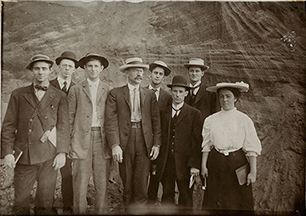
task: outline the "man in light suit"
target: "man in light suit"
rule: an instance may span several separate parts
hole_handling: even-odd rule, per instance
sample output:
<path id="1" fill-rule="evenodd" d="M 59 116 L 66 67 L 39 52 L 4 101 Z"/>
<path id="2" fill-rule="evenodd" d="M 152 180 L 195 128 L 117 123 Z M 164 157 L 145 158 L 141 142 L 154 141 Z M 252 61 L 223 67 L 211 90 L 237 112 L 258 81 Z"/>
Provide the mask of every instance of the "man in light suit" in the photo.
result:
<path id="1" fill-rule="evenodd" d="M 203 60 L 199 58 L 191 58 L 187 64 L 184 64 L 184 67 L 188 69 L 188 75 L 190 82 L 189 86 L 190 88 L 189 93 L 185 99 L 185 101 L 188 105 L 192 106 L 201 111 L 202 119 L 202 123 L 203 123 L 206 117 L 212 114 L 220 109 L 220 107 L 218 104 L 215 93 L 211 93 L 207 91 L 206 92 L 206 87 L 202 79 L 204 76 L 205 71 L 208 70 L 209 66 L 205 65 Z"/>
<path id="2" fill-rule="evenodd" d="M 86 198 L 87 192 L 87 188 L 92 172 L 96 191 L 95 200 L 95 214 L 106 214 L 108 211 L 107 186 L 110 169 L 110 161 L 111 157 L 110 150 L 107 145 L 104 132 L 105 106 L 106 98 L 110 88 L 109 85 L 100 80 L 99 76 L 102 72 L 109 64 L 105 58 L 97 54 L 89 53 L 79 61 L 79 66 L 85 70 L 88 78 L 80 83 L 71 87 L 68 96 L 69 115 L 71 130 L 71 150 L 70 155 L 73 161 L 73 166 L 74 214 L 86 214 L 87 206 L 87 202 Z"/>
<path id="3" fill-rule="evenodd" d="M 69 51 L 64 51 L 55 61 L 59 68 L 58 77 L 50 81 L 50 84 L 68 94 L 69 90 L 71 86 L 75 85 L 71 79 L 72 75 L 75 71 L 78 66 L 78 61 L 74 53 Z M 72 174 L 72 160 L 68 157 L 66 157 L 66 162 L 65 166 L 60 169 L 60 171 L 62 178 L 62 182 L 61 189 L 63 200 L 63 214 L 72 214 L 73 201 L 73 197 Z M 70 146 L 70 141 L 69 144 Z"/>
<path id="4" fill-rule="evenodd" d="M 142 210 L 143 205 L 147 202 L 148 197 L 147 192 L 148 177 L 150 168 L 150 159 L 154 160 L 158 157 L 161 140 L 161 134 L 159 110 L 154 93 L 150 89 L 139 87 L 143 77 L 144 69 L 148 69 L 148 65 L 143 64 L 142 58 L 128 58 L 125 65 L 119 68 L 121 72 L 127 73 L 128 84 L 114 89 L 109 92 L 106 104 L 106 119 L 105 126 L 107 141 L 109 146 L 112 150 L 112 155 L 114 160 L 119 162 L 119 172 L 124 185 L 123 200 L 127 213 L 137 213 L 132 211 Z"/>
<path id="5" fill-rule="evenodd" d="M 1 141 L 1 152 L 5 159 L 5 163 L 10 167 L 14 168 L 14 187 L 15 191 L 14 214 L 30 215 L 30 199 L 31 191 L 36 180 L 37 182 L 37 188 L 35 200 L 35 214 L 41 215 L 48 214 L 53 214 L 52 210 L 53 200 L 58 170 L 65 165 L 66 153 L 68 153 L 69 133 L 69 129 L 68 108 L 65 93 L 57 89 L 50 85 L 48 80 L 53 63 L 47 55 L 34 55 L 26 68 L 32 71 L 34 76 L 33 83 L 29 86 L 18 88 L 12 92 L 5 117 L 3 123 Z M 24 152 L 16 164 L 14 155 L 14 150 L 17 154 L 20 151 Z M 56 135 L 52 132 L 56 142 L 51 137 L 51 132 L 56 130 Z"/>
<path id="6" fill-rule="evenodd" d="M 162 203 L 167 203 L 174 204 L 175 188 L 175 182 L 177 182 L 179 193 L 179 198 L 178 202 L 180 207 L 187 210 L 192 210 L 192 189 L 189 185 L 191 175 L 194 177 L 198 176 L 201 164 L 201 130 L 202 128 L 201 115 L 200 111 L 183 102 L 188 93 L 189 87 L 187 84 L 187 79 L 183 76 L 178 75 L 173 78 L 172 84 L 167 85 L 171 88 L 172 104 L 163 110 L 161 112 L 162 140 L 160 155 L 157 162 L 157 178 L 162 180 L 164 188 L 163 189 Z"/>
<path id="7" fill-rule="evenodd" d="M 147 87 L 155 93 L 158 105 L 159 105 L 159 109 L 161 110 L 165 108 L 170 105 L 171 105 L 172 99 L 171 95 L 168 92 L 161 88 L 161 85 L 163 81 L 165 76 L 168 76 L 171 72 L 170 68 L 169 68 L 165 62 L 159 60 L 154 62 L 149 65 L 149 69 L 151 72 L 151 76 L 150 74 L 151 81 L 149 86 Z M 150 178 L 148 192 L 148 201 L 151 205 L 152 204 L 156 203 L 157 199 L 157 195 L 159 186 L 159 182 L 156 177 L 156 160 L 151 162 Z"/>

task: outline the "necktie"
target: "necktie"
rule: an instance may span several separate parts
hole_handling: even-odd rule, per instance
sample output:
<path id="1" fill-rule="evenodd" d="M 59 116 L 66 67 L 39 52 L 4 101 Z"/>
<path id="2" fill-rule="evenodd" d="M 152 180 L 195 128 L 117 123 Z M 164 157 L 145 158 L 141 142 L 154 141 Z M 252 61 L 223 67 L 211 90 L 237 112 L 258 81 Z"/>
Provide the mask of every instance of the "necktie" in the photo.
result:
<path id="1" fill-rule="evenodd" d="M 41 86 L 37 84 L 34 86 L 37 90 L 41 90 L 46 91 L 47 90 L 47 86 Z"/>
<path id="2" fill-rule="evenodd" d="M 63 85 L 64 83 L 62 90 L 63 91 L 66 93 L 67 91 L 67 82 L 65 80 L 64 82 Z"/>
<path id="3" fill-rule="evenodd" d="M 158 99 L 158 93 L 157 95 L 158 89 L 154 88 L 152 88 L 152 91 L 155 93 L 156 97 L 157 101 Z"/>
<path id="4" fill-rule="evenodd" d="M 177 118 L 178 114 L 178 110 L 179 112 L 182 108 L 182 107 L 178 109 L 175 109 L 173 106 L 172 108 L 175 112 L 175 114 L 173 118 Z"/>
<path id="5" fill-rule="evenodd" d="M 197 86 L 190 87 L 190 92 L 191 96 L 195 96 L 196 94 L 195 93 L 195 89 L 199 87 L 201 85 L 195 85 Z"/>

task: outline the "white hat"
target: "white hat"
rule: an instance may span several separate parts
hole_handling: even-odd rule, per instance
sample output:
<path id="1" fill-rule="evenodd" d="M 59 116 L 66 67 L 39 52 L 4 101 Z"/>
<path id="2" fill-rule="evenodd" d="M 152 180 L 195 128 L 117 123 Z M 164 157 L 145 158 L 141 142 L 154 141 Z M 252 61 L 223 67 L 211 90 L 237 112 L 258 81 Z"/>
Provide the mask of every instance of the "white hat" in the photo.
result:
<path id="1" fill-rule="evenodd" d="M 126 69 L 131 68 L 144 68 L 149 69 L 149 65 L 143 64 L 143 60 L 141 58 L 135 57 L 134 58 L 130 58 L 126 60 L 126 64 L 119 67 L 119 69 L 121 72 L 125 72 Z"/>
<path id="2" fill-rule="evenodd" d="M 149 66 L 149 70 L 152 72 L 154 68 L 159 67 L 160 67 L 164 68 L 165 72 L 165 76 L 168 76 L 171 72 L 170 68 L 169 68 L 165 62 L 159 60 L 157 61 L 156 61 L 150 64 Z"/>
<path id="3" fill-rule="evenodd" d="M 196 66 L 202 68 L 202 70 L 206 70 L 209 69 L 209 66 L 208 66 L 204 64 L 204 60 L 203 60 L 199 58 L 192 58 L 190 59 L 188 64 L 184 64 L 184 67 L 188 69 L 192 66 Z"/>
<path id="4" fill-rule="evenodd" d="M 243 82 L 243 81 L 239 82 L 233 83 L 228 83 L 224 82 L 216 84 L 216 86 L 211 86 L 206 88 L 207 91 L 212 92 L 217 92 L 218 89 L 223 88 L 229 87 L 231 88 L 235 88 L 239 90 L 241 92 L 247 92 L 249 90 L 249 86 L 248 84 Z"/>

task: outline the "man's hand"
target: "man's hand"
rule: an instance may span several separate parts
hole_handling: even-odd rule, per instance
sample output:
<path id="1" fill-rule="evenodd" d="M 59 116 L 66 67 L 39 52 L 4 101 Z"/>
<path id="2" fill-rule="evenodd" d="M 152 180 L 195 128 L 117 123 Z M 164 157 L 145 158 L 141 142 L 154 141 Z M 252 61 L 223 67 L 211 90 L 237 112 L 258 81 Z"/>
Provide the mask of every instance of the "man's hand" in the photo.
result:
<path id="1" fill-rule="evenodd" d="M 15 168 L 16 164 L 15 163 L 15 156 L 14 158 L 13 154 L 9 154 L 4 157 L 5 163 L 8 167 L 13 168 Z"/>
<path id="2" fill-rule="evenodd" d="M 65 153 L 58 153 L 55 158 L 53 164 L 54 170 L 57 170 L 61 168 L 65 165 L 66 161 L 66 157 Z"/>
<path id="3" fill-rule="evenodd" d="M 120 146 L 118 145 L 112 148 L 112 154 L 113 160 L 118 162 L 121 163 L 122 163 L 123 157 L 123 152 Z"/>
<path id="4" fill-rule="evenodd" d="M 199 169 L 192 167 L 190 170 L 190 175 L 193 175 L 194 177 L 198 176 L 200 171 L 199 170 Z"/>
<path id="5" fill-rule="evenodd" d="M 151 150 L 150 156 L 150 160 L 154 160 L 158 157 L 160 149 L 160 147 L 158 146 L 153 146 Z"/>

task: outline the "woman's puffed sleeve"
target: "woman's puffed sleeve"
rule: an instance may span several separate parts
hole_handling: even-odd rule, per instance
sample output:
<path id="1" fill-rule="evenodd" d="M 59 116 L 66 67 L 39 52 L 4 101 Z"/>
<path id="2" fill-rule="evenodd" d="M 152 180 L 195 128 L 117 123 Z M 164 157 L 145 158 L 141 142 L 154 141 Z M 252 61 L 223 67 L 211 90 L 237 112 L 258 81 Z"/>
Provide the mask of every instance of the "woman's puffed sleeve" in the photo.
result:
<path id="1" fill-rule="evenodd" d="M 207 117 L 204 122 L 202 131 L 202 135 L 203 139 L 201 147 L 202 147 L 202 151 L 200 152 L 210 152 L 212 143 L 211 142 L 210 131 L 211 133 L 211 118 L 209 117 Z"/>
<path id="2" fill-rule="evenodd" d="M 245 138 L 243 146 L 243 150 L 245 151 L 247 156 L 257 156 L 261 154 L 262 146 L 261 148 L 261 143 L 257 135 L 255 127 L 253 122 L 248 116 L 245 120 L 244 128 L 245 130 Z"/>

